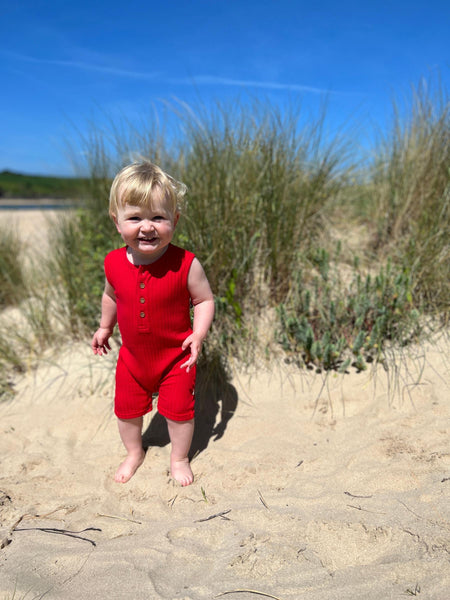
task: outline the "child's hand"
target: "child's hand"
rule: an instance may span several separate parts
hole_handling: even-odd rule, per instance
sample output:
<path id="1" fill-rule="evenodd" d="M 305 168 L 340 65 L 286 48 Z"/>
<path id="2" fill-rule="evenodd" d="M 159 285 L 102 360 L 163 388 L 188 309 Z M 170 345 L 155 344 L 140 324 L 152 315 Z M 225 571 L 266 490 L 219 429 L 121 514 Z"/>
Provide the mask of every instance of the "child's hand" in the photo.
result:
<path id="1" fill-rule="evenodd" d="M 196 363 L 200 353 L 202 345 L 203 340 L 197 334 L 193 333 L 185 339 L 182 345 L 182 351 L 186 350 L 190 346 L 191 353 L 189 359 L 179 367 L 182 368 L 186 368 L 186 371 L 189 372 L 192 366 Z"/>
<path id="2" fill-rule="evenodd" d="M 95 333 L 92 340 L 91 344 L 94 354 L 102 355 L 106 355 L 111 349 L 108 340 L 112 334 L 112 330 L 108 328 L 99 328 Z"/>

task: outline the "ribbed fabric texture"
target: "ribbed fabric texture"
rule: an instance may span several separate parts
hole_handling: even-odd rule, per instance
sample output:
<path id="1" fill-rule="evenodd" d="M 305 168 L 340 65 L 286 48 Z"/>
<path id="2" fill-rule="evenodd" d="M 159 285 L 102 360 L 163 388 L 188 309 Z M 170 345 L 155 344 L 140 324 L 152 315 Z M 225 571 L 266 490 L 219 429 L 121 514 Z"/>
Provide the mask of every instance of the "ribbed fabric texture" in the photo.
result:
<path id="1" fill-rule="evenodd" d="M 182 342 L 192 333 L 190 317 L 190 297 L 187 286 L 187 280 L 190 267 L 195 254 L 170 244 L 162 257 L 152 264 L 136 266 L 129 262 L 125 247 L 111 252 L 106 256 L 104 264 L 106 277 L 114 289 L 117 303 L 117 317 L 122 340 L 120 356 L 132 374 L 140 384 L 148 390 L 157 391 L 155 384 L 185 355 L 189 354 L 189 350 L 183 353 L 181 349 Z"/>

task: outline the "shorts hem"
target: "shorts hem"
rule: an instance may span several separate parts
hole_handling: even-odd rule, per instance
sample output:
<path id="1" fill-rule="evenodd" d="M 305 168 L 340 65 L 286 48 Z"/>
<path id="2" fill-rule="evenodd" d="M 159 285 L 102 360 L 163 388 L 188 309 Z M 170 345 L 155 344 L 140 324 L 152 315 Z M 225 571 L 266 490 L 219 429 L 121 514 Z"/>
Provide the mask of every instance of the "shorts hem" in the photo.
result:
<path id="1" fill-rule="evenodd" d="M 195 412 L 194 410 L 181 414 L 174 414 L 164 410 L 160 411 L 158 407 L 158 412 L 164 417 L 170 420 L 180 422 L 189 421 L 195 418 Z"/>
<path id="2" fill-rule="evenodd" d="M 151 412 L 153 408 L 149 408 L 144 411 L 140 411 L 133 413 L 128 413 L 125 415 L 121 413 L 119 414 L 116 410 L 114 411 L 117 418 L 121 419 L 122 420 L 129 420 L 137 418 L 142 417 Z"/>

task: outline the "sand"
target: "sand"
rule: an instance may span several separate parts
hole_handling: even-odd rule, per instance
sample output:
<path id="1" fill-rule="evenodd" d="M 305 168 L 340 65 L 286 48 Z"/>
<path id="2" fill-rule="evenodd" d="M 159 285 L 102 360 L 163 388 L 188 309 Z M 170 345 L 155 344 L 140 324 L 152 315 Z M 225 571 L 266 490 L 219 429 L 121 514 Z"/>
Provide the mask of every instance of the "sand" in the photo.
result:
<path id="1" fill-rule="evenodd" d="M 306 373 L 280 365 L 245 374 L 234 364 L 231 380 L 202 390 L 198 397 L 199 407 L 192 465 L 195 477 L 193 485 L 182 489 L 168 476 L 169 448 L 163 423 L 157 412 L 146 417 L 144 439 L 150 445 L 144 464 L 128 484 L 116 484 L 112 477 L 124 455 L 112 410 L 113 374 L 117 349 L 107 357 L 94 357 L 88 343 L 64 347 L 16 381 L 16 397 L 0 404 L 0 598 L 202 600 L 220 597 L 241 600 L 264 598 L 323 600 L 397 599 L 414 596 L 431 600 L 447 600 L 450 596 L 450 474 L 449 445 L 450 413 L 449 396 L 450 344 L 445 336 L 428 345 L 413 349 L 396 371 L 388 374 L 381 368 L 342 376 Z"/>
<path id="2" fill-rule="evenodd" d="M 17 233 L 25 244 L 23 250 L 25 255 L 30 254 L 31 251 L 38 252 L 45 252 L 48 248 L 49 228 L 54 226 L 62 215 L 67 214 L 67 211 L 59 210 L 43 210 L 37 209 L 19 210 L 19 207 L 28 202 L 19 200 L 13 201 L 12 200 L 7 203 L 11 205 L 17 204 L 17 209 L 3 209 L 0 203 L 0 227 L 11 230 Z M 29 205 L 36 205 L 33 201 Z"/>

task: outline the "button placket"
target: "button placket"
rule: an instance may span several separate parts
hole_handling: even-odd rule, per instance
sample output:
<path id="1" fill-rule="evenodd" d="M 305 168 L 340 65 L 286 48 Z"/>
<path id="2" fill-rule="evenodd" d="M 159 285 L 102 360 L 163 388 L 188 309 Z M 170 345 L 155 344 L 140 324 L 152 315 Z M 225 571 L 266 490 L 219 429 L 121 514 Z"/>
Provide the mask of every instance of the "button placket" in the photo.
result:
<path id="1" fill-rule="evenodd" d="M 148 311 L 144 310 L 146 302 L 146 294 L 148 287 L 148 280 L 150 276 L 148 272 L 144 270 L 140 266 L 139 272 L 137 289 L 136 294 L 136 307 L 138 319 L 138 329 L 142 331 L 146 331 L 149 327 L 148 316 Z"/>

